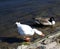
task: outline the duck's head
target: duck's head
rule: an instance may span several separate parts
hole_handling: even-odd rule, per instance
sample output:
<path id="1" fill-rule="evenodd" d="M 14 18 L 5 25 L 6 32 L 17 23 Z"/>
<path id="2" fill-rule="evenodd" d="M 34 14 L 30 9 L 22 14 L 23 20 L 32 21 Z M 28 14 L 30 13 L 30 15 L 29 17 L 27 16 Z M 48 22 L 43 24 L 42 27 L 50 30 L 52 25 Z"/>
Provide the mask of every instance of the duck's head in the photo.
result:
<path id="1" fill-rule="evenodd" d="M 53 17 L 51 17 L 49 21 L 52 23 L 53 26 L 55 23 L 55 18 Z"/>

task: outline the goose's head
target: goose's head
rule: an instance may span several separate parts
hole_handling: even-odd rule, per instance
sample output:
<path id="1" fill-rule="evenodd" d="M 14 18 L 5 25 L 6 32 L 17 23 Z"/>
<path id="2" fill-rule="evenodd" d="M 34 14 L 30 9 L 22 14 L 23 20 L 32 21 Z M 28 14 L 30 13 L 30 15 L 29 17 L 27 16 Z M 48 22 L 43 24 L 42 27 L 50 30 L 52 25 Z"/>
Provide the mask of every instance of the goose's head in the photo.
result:
<path id="1" fill-rule="evenodd" d="M 55 23 L 55 18 L 53 17 L 51 17 L 49 21 L 52 23 L 53 26 Z"/>

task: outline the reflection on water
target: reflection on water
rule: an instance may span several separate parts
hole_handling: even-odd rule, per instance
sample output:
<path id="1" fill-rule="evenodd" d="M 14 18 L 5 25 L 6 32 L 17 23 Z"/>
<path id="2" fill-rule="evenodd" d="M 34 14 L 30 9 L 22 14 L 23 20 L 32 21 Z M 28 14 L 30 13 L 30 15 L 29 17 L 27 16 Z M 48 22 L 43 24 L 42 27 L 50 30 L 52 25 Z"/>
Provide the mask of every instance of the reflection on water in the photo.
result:
<path id="1" fill-rule="evenodd" d="M 20 43 L 24 41 L 25 40 L 14 37 L 0 37 L 0 41 L 2 42 L 13 43 Z"/>

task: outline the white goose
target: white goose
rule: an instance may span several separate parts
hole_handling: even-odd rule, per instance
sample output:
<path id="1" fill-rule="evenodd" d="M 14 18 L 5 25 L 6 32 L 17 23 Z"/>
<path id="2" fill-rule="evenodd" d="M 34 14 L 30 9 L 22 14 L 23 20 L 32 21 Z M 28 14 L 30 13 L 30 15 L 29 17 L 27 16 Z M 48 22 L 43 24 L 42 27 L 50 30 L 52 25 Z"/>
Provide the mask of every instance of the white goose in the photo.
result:
<path id="1" fill-rule="evenodd" d="M 52 18 L 44 18 L 46 19 L 42 18 L 34 18 L 35 22 L 35 23 L 45 25 L 55 25 L 55 21 L 54 17 L 50 17 Z"/>
<path id="2" fill-rule="evenodd" d="M 34 35 L 34 33 L 39 34 L 37 35 L 45 36 L 42 32 L 36 29 L 32 29 L 29 25 L 23 24 L 19 23 L 21 22 L 16 22 L 17 28 L 20 35 L 25 36 L 26 36 L 25 39 L 26 41 L 30 41 L 30 37 L 28 37 Z"/>

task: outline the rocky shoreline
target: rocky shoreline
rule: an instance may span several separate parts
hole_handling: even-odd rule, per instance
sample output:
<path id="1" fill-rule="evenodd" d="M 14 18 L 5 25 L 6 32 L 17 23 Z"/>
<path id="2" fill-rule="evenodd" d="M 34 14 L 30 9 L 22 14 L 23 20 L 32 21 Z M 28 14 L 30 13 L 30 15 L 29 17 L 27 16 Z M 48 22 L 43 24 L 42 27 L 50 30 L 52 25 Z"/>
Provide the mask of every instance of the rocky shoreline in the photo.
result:
<path id="1" fill-rule="evenodd" d="M 60 36 L 60 32 L 59 30 L 56 34 L 52 35 L 51 35 L 47 38 L 45 38 L 39 41 L 29 45 L 21 45 L 16 48 L 19 49 L 60 49 L 60 39 L 56 38 Z"/>
<path id="2" fill-rule="evenodd" d="M 49 28 L 48 29 L 47 28 L 45 29 L 45 34 L 47 35 L 44 38 L 41 39 L 41 38 L 37 37 L 37 39 L 32 42 L 28 45 L 26 43 L 24 44 L 22 42 L 19 42 L 19 40 L 17 39 L 18 40 L 18 43 L 17 42 L 14 42 L 14 38 L 11 39 L 9 39 L 9 41 L 12 41 L 12 39 L 13 39 L 13 41 L 14 43 L 9 43 L 7 41 L 2 41 L 0 40 L 0 49 L 60 49 L 60 27 L 58 27 L 58 25 L 57 26 L 55 26 L 56 28 L 53 30 L 51 32 L 53 33 L 49 33 L 50 31 L 49 31 Z M 50 28 L 51 29 L 51 28 Z M 44 29 L 43 30 L 44 30 Z M 47 32 L 46 32 L 47 31 Z M 47 34 L 46 33 L 47 33 Z M 49 33 L 49 34 L 48 33 Z M 6 40 L 7 40 L 7 39 Z"/>

